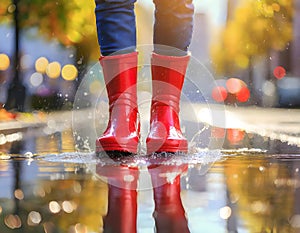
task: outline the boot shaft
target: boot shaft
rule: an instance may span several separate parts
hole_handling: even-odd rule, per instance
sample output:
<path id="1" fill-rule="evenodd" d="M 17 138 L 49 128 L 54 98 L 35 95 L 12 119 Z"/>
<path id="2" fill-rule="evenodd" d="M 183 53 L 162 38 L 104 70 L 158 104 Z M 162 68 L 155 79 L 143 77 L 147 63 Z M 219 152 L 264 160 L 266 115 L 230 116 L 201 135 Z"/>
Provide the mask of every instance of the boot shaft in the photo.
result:
<path id="1" fill-rule="evenodd" d="M 105 56 L 100 58 L 100 63 L 103 69 L 103 74 L 110 105 L 120 98 L 120 99 L 124 99 L 125 103 L 130 102 L 127 104 L 132 104 L 136 105 L 137 97 L 137 89 L 136 91 L 137 83 L 137 61 L 138 61 L 137 57 L 138 53 L 134 52 L 129 54 L 124 54 L 112 56 Z"/>
<path id="2" fill-rule="evenodd" d="M 179 106 L 182 88 L 184 83 L 185 75 L 187 67 L 189 60 L 189 56 L 177 57 L 160 55 L 153 53 L 151 62 L 152 82 L 152 96 L 151 113 L 156 112 L 156 116 L 163 114 L 172 115 L 173 115 L 176 119 L 180 110 Z M 164 116 L 162 115 L 162 119 Z"/>
<path id="3" fill-rule="evenodd" d="M 180 96 L 184 81 L 187 67 L 190 58 L 189 55 L 180 57 L 170 56 L 166 56 L 153 53 L 151 61 L 152 83 L 152 91 L 154 98 L 158 95 L 164 95 L 168 96 L 172 95 L 180 99 Z"/>

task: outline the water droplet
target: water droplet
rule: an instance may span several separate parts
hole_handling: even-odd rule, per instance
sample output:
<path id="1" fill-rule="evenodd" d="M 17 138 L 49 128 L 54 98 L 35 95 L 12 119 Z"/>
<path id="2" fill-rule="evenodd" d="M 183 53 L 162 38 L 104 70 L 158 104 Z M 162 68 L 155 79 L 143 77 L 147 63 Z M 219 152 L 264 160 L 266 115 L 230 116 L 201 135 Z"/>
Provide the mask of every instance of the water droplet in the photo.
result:
<path id="1" fill-rule="evenodd" d="M 130 182 L 134 181 L 134 176 L 132 175 L 124 175 L 124 177 L 123 178 L 125 182 Z"/>
<path id="2" fill-rule="evenodd" d="M 78 65 L 81 65 L 83 62 L 83 57 L 81 57 L 77 62 Z"/>
<path id="3" fill-rule="evenodd" d="M 28 158 L 32 158 L 33 157 L 33 153 L 31 152 L 26 152 L 24 155 L 24 157 Z"/>

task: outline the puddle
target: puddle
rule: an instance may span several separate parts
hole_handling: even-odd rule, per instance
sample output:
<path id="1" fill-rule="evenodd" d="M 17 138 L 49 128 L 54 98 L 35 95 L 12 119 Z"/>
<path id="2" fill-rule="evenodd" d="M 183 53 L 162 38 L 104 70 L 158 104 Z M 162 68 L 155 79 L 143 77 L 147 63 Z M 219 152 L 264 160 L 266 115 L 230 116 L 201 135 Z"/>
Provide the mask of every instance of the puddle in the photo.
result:
<path id="1" fill-rule="evenodd" d="M 92 152 L 75 152 L 71 132 L 56 133 L 47 135 L 31 134 L 22 141 L 6 144 L 1 147 L 0 164 L 0 232 L 69 233 L 79 233 L 110 232 L 119 233 L 128 232 L 133 233 L 136 228 L 138 233 L 168 232 L 172 233 L 227 232 L 298 232 L 300 224 L 300 191 L 300 157 L 299 148 L 277 140 L 273 140 L 253 134 L 239 134 L 232 131 L 232 135 L 225 141 L 223 150 L 214 150 L 200 149 L 187 156 L 180 155 L 170 156 L 136 156 L 124 159 L 112 159 L 107 156 L 97 156 Z"/>
<path id="2" fill-rule="evenodd" d="M 154 202 L 153 189 L 148 188 L 151 183 L 151 170 L 141 173 L 137 202 L 137 214 L 135 222 L 129 217 L 133 215 L 130 211 L 124 215 L 116 209 L 110 210 L 110 214 L 114 211 L 114 217 L 122 217 L 124 222 L 137 225 L 138 232 L 155 232 L 155 213 L 162 217 L 170 230 L 175 220 L 180 222 L 182 227 L 190 232 L 298 232 L 299 216 L 300 159 L 299 155 L 283 155 L 267 154 L 256 151 L 236 151 L 228 151 L 212 163 L 206 172 L 202 172 L 204 164 L 200 157 L 195 156 L 178 165 L 175 159 L 166 163 L 161 163 L 160 170 L 156 174 L 173 174 L 173 180 L 166 181 L 171 191 L 176 186 L 180 191 L 181 202 L 168 203 L 169 207 L 175 208 L 177 213 L 184 210 L 186 218 L 179 215 L 160 215 Z M 60 154 L 38 155 L 32 158 L 18 158 L 14 157 L 0 160 L 0 226 L 1 232 L 102 232 L 107 215 L 109 206 L 113 198 L 108 194 L 113 194 L 114 187 L 108 180 L 112 178 L 111 174 L 115 175 L 114 179 L 118 179 L 118 173 L 108 173 L 106 179 L 101 179 L 94 173 L 108 166 L 120 167 L 120 164 L 106 163 L 98 163 L 101 159 L 96 157 L 93 153 L 64 153 Z M 188 163 L 188 168 L 180 174 L 180 187 L 175 181 L 179 175 L 173 173 L 184 165 Z M 139 161 L 135 164 L 143 171 L 146 160 L 134 158 Z M 131 178 L 130 173 L 120 173 L 123 182 Z M 89 169 L 90 163 L 99 167 L 94 172 Z"/>

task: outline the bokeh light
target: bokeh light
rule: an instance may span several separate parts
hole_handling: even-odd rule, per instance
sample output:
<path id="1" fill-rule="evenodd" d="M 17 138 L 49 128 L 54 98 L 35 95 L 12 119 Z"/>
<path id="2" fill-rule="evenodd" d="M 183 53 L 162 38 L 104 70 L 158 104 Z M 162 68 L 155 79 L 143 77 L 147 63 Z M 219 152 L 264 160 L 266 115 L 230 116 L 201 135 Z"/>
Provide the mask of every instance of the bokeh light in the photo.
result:
<path id="1" fill-rule="evenodd" d="M 56 62 L 52 62 L 50 63 L 49 63 L 46 69 L 46 74 L 47 74 L 49 78 L 51 78 L 55 79 L 59 77 L 61 72 L 61 67 L 60 63 Z"/>
<path id="2" fill-rule="evenodd" d="M 7 70 L 10 65 L 10 61 L 9 57 L 5 54 L 1 53 L 3 54 L 0 54 L 0 70 L 3 71 Z"/>
<path id="3" fill-rule="evenodd" d="M 249 100 L 250 96 L 250 90 L 245 86 L 243 86 L 237 94 L 236 92 L 236 99 L 240 102 L 247 102 Z"/>
<path id="4" fill-rule="evenodd" d="M 61 210 L 61 208 L 58 202 L 54 201 L 51 201 L 49 204 L 49 210 L 53 213 L 55 214 L 60 212 Z"/>
<path id="5" fill-rule="evenodd" d="M 249 65 L 249 59 L 246 55 L 240 54 L 238 54 L 236 59 L 235 60 L 236 63 L 239 67 L 244 69 L 248 67 Z"/>
<path id="6" fill-rule="evenodd" d="M 14 4 L 10 4 L 8 7 L 7 11 L 10 13 L 13 13 L 16 9 L 16 5 Z"/>
<path id="7" fill-rule="evenodd" d="M 36 87 L 40 86 L 43 82 L 43 75 L 40 73 L 36 72 L 32 74 L 30 78 L 30 82 L 32 86 Z"/>
<path id="8" fill-rule="evenodd" d="M 33 194 L 36 196 L 41 197 L 45 197 L 46 193 L 43 187 L 36 187 L 35 189 L 34 187 Z"/>
<path id="9" fill-rule="evenodd" d="M 275 12 L 279 12 L 281 8 L 279 4 L 277 3 L 272 3 L 272 7 Z"/>
<path id="10" fill-rule="evenodd" d="M 74 65 L 68 64 L 69 65 L 65 65 L 62 70 L 62 75 L 63 79 L 68 80 L 66 81 L 71 81 L 76 79 L 78 74 L 78 70 L 77 69 Z"/>
<path id="11" fill-rule="evenodd" d="M 224 138 L 226 134 L 226 130 L 224 128 L 216 127 L 212 127 L 211 130 L 211 136 L 214 138 Z"/>
<path id="12" fill-rule="evenodd" d="M 231 143 L 229 144 L 235 145 L 241 143 L 245 136 L 245 131 L 238 129 L 227 129 L 227 140 Z"/>
<path id="13" fill-rule="evenodd" d="M 87 233 L 88 231 L 87 226 L 85 226 L 85 225 L 81 223 L 77 223 L 75 226 L 75 232 L 78 233 Z"/>
<path id="14" fill-rule="evenodd" d="M 232 212 L 231 208 L 228 206 L 223 207 L 221 208 L 219 214 L 220 212 L 220 217 L 223 219 L 227 220 L 231 216 Z"/>
<path id="15" fill-rule="evenodd" d="M 89 90 L 92 94 L 97 95 L 101 89 L 101 85 L 102 86 L 100 81 L 98 81 L 96 80 L 92 82 L 89 87 Z"/>
<path id="16" fill-rule="evenodd" d="M 20 217 L 18 215 L 14 215 L 10 214 L 11 215 L 6 216 L 4 220 L 5 225 L 9 228 L 12 229 L 16 229 L 21 227 L 22 225 Z"/>
<path id="17" fill-rule="evenodd" d="M 14 193 L 15 198 L 19 200 L 23 200 L 24 198 L 24 194 L 22 190 L 20 189 L 16 189 Z"/>
<path id="18" fill-rule="evenodd" d="M 26 54 L 22 56 L 20 60 L 20 64 L 22 69 L 30 69 L 32 65 L 32 59 L 31 55 L 27 54 Z"/>
<path id="19" fill-rule="evenodd" d="M 242 87 L 246 86 L 245 82 L 242 81 L 242 80 L 235 78 L 231 78 L 227 80 L 226 85 L 228 92 L 232 94 L 236 94 L 240 91 Z"/>
<path id="20" fill-rule="evenodd" d="M 223 102 L 227 97 L 227 92 L 225 88 L 221 86 L 217 86 L 213 88 L 212 93 L 212 97 L 215 101 L 219 102 Z"/>
<path id="21" fill-rule="evenodd" d="M 49 64 L 49 60 L 48 62 L 47 58 L 43 57 L 41 57 L 37 59 L 35 63 L 35 68 L 37 72 L 41 73 L 45 73 L 48 65 Z"/>
<path id="22" fill-rule="evenodd" d="M 278 79 L 282 79 L 286 74 L 286 72 L 285 68 L 281 66 L 277 66 L 273 71 L 274 76 Z"/>
<path id="23" fill-rule="evenodd" d="M 260 214 L 265 214 L 268 210 L 268 205 L 262 201 L 258 200 L 259 201 L 255 201 L 251 203 L 250 208 L 253 213 Z"/>
<path id="24" fill-rule="evenodd" d="M 64 212 L 69 213 L 73 212 L 74 210 L 74 204 L 73 206 L 72 202 L 68 201 L 64 201 L 62 204 L 62 209 L 63 207 Z"/>
<path id="25" fill-rule="evenodd" d="M 31 211 L 28 215 L 27 221 L 28 225 L 32 226 L 37 225 L 42 221 L 42 218 L 40 213 L 36 211 Z"/>
<path id="26" fill-rule="evenodd" d="M 265 81 L 262 87 L 262 92 L 265 94 L 263 95 L 270 96 L 274 96 L 276 92 L 276 88 L 275 84 L 270 81 L 266 80 L 268 81 Z"/>

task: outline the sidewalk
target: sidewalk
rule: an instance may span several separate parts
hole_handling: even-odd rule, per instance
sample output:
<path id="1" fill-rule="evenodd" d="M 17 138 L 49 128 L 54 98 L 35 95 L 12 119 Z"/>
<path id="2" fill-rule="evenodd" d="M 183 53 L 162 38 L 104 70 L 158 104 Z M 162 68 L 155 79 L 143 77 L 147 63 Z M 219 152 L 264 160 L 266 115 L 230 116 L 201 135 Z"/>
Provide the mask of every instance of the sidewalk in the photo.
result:
<path id="1" fill-rule="evenodd" d="M 248 107 L 237 107 L 217 105 L 213 105 L 193 104 L 192 108 L 193 112 L 197 114 L 198 121 L 214 126 L 229 129 L 227 128 L 242 129 L 249 133 L 254 133 L 274 140 L 276 139 L 300 147 L 300 109 L 280 109 L 270 108 Z M 46 115 L 45 119 L 42 120 L 33 118 L 31 122 L 25 121 L 20 121 L 0 122 L 0 134 L 4 134 L 26 130 L 28 128 L 33 128 L 46 127 L 54 131 L 62 131 L 72 127 L 72 111 L 68 111 L 64 112 L 54 112 Z M 195 115 L 191 115 L 191 106 L 187 107 L 184 104 L 181 111 L 181 117 L 186 120 L 195 120 Z M 76 118 L 86 122 L 88 112 L 90 113 L 94 111 L 90 109 L 86 109 L 84 110 L 76 111 Z M 147 113 L 141 114 L 141 115 L 147 116 L 141 121 L 147 123 L 148 119 Z"/>
<path id="2" fill-rule="evenodd" d="M 243 107 L 221 106 L 219 105 L 207 106 L 200 105 L 196 107 L 198 112 L 200 112 L 199 117 L 201 121 L 211 125 L 223 128 L 232 128 L 244 130 L 249 133 L 254 133 L 264 137 L 268 137 L 273 140 L 277 139 L 283 142 L 287 142 L 288 144 L 295 145 L 300 147 L 300 109 L 287 109 L 271 108 L 249 107 Z M 211 116 L 212 114 L 221 114 L 226 118 L 213 123 Z"/>

